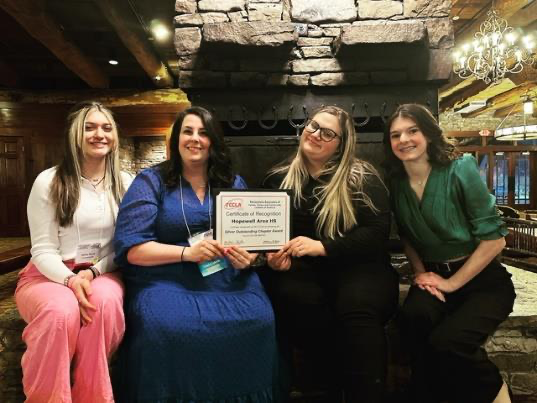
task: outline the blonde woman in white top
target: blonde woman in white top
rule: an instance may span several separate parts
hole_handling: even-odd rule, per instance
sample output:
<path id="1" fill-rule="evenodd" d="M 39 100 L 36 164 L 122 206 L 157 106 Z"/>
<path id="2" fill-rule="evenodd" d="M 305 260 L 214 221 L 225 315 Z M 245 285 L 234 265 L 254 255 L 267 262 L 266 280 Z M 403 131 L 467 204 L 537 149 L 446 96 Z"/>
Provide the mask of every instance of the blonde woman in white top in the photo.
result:
<path id="1" fill-rule="evenodd" d="M 108 369 L 108 358 L 117 347 L 123 336 L 125 325 L 123 311 L 123 286 L 115 270 L 112 242 L 118 205 L 130 181 L 129 175 L 120 172 L 117 127 L 110 111 L 97 102 L 78 104 L 68 117 L 63 161 L 57 166 L 43 171 L 35 180 L 28 202 L 28 218 L 32 245 L 30 262 L 21 272 L 15 295 L 17 306 L 22 317 L 28 324 L 22 335 L 27 347 L 22 359 L 23 387 L 28 402 L 114 402 Z"/>

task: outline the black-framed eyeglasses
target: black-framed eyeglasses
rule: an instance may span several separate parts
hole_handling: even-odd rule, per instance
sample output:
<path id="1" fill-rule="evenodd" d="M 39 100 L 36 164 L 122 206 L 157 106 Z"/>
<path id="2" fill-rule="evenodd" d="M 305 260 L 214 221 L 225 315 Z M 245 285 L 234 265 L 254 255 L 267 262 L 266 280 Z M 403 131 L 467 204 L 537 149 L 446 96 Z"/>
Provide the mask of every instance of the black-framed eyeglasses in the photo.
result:
<path id="1" fill-rule="evenodd" d="M 306 124 L 305 129 L 306 131 L 313 134 L 314 133 L 318 131 L 320 132 L 320 139 L 325 142 L 329 142 L 340 136 L 337 133 L 330 129 L 321 127 L 315 120 L 311 120 Z"/>

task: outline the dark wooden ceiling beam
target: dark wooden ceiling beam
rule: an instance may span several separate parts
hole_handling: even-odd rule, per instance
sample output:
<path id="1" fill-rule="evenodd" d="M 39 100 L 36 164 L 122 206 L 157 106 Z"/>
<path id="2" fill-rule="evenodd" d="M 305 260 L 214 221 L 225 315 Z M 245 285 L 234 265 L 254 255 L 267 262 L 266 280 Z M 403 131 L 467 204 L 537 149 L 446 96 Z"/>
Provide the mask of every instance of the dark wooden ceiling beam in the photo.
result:
<path id="1" fill-rule="evenodd" d="M 523 107 L 522 104 L 516 104 L 505 107 L 494 110 L 493 117 L 498 118 L 503 118 L 507 116 L 508 115 L 516 114 L 521 112 Z"/>
<path id="2" fill-rule="evenodd" d="M 0 60 L 0 85 L 6 87 L 14 88 L 18 81 L 18 75 L 14 69 L 4 61 Z"/>
<path id="3" fill-rule="evenodd" d="M 440 93 L 440 110 L 444 111 L 453 107 L 458 104 L 460 104 L 466 100 L 477 95 L 488 88 L 490 87 L 481 80 L 475 80 L 464 87 L 460 90 L 451 93 L 442 99 L 442 93 Z M 507 73 L 505 78 L 510 80 L 517 86 L 522 86 L 533 83 L 537 81 L 537 63 L 536 66 L 524 66 L 523 72 L 517 73 Z M 486 109 L 482 109 L 476 112 L 482 113 Z M 487 96 L 488 99 L 491 96 Z M 446 91 L 445 93 L 450 93 Z"/>
<path id="4" fill-rule="evenodd" d="M 109 77 L 101 70 L 97 64 L 88 57 L 75 45 L 66 38 L 60 25 L 49 15 L 45 11 L 43 0 L 0 0 L 0 7 L 13 17 L 30 35 L 41 43 L 47 48 L 68 68 L 72 71 L 84 81 L 92 88 L 108 88 L 109 84 Z"/>
<path id="5" fill-rule="evenodd" d="M 131 28 L 141 25 L 135 17 L 132 10 L 127 6 L 127 2 L 123 0 L 94 0 L 109 23 L 113 26 L 123 43 L 134 56 L 140 65 L 157 87 L 162 88 L 168 88 L 173 87 L 174 83 L 173 78 L 162 61 L 157 58 L 149 42 L 143 34 L 143 31 L 139 31 Z"/>
<path id="6" fill-rule="evenodd" d="M 529 90 L 534 90 L 537 86 L 535 82 L 530 82 L 524 84 L 491 98 L 487 102 L 487 107 L 483 109 L 473 112 L 469 113 L 464 116 L 467 118 L 472 118 L 480 114 L 485 113 L 492 112 L 498 109 L 509 107 L 512 107 L 512 105 L 517 103 L 521 103 L 522 96 Z"/>
<path id="7" fill-rule="evenodd" d="M 490 86 L 482 80 L 475 80 L 469 85 L 465 87 L 461 90 L 453 93 L 445 98 L 441 99 L 440 104 L 440 110 L 444 111 L 451 108 L 467 99 L 476 95 Z"/>

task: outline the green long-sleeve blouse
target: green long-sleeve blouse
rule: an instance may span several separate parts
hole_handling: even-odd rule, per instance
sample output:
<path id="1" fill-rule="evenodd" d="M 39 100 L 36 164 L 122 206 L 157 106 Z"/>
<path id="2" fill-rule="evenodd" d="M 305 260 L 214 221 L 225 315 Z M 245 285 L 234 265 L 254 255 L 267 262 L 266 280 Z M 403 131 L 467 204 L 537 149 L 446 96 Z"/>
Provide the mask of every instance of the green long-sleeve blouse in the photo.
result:
<path id="1" fill-rule="evenodd" d="M 466 155 L 443 167 L 434 166 L 429 176 L 420 202 L 411 187 L 407 175 L 391 179 L 390 188 L 392 206 L 401 236 L 407 239 L 416 250 L 424 262 L 440 262 L 471 254 L 476 248 L 481 240 L 494 240 L 505 236 L 508 232 L 496 209 L 495 200 L 480 177 L 476 161 L 473 156 Z"/>

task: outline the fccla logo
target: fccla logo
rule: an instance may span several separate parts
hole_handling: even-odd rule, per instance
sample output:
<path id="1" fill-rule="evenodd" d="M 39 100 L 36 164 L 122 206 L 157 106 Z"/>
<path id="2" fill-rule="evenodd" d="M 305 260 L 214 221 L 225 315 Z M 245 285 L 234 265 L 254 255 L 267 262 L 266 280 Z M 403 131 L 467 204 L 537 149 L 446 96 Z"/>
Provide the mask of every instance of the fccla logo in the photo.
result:
<path id="1" fill-rule="evenodd" d="M 228 210 L 234 209 L 238 209 L 242 208 L 242 199 L 233 199 L 228 201 L 224 204 L 224 208 Z"/>

